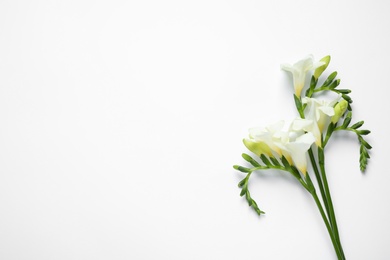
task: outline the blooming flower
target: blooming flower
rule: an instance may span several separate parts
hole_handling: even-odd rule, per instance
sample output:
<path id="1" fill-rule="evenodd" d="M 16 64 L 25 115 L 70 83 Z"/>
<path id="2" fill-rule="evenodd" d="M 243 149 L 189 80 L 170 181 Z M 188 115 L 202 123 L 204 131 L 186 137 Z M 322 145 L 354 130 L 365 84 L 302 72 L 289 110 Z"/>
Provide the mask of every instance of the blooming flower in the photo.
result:
<path id="1" fill-rule="evenodd" d="M 290 127 L 289 131 L 281 131 L 285 122 L 281 121 L 262 129 L 258 128 L 253 128 L 249 130 L 249 138 L 244 139 L 245 146 L 252 152 L 259 156 L 263 154 L 274 157 L 274 154 L 280 157 L 284 156 L 289 163 L 296 166 L 303 174 L 306 174 L 307 164 L 306 153 L 310 146 L 314 143 L 315 139 L 312 133 L 306 133 L 303 129 Z M 305 121 L 311 122 L 309 119 Z"/>
<path id="2" fill-rule="evenodd" d="M 322 61 L 318 62 L 314 62 L 314 59 L 312 55 L 310 55 L 304 59 L 297 62 L 293 65 L 287 64 L 283 64 L 281 65 L 281 69 L 292 73 L 295 92 L 296 97 L 300 97 L 302 89 L 303 89 L 305 82 L 305 78 L 308 71 L 315 69 L 325 64 L 326 63 Z"/>
<path id="3" fill-rule="evenodd" d="M 303 130 L 309 132 L 314 136 L 316 145 L 319 146 L 321 146 L 321 132 L 316 122 L 316 121 L 308 119 L 307 119 L 298 118 L 293 121 L 291 128 L 296 131 L 299 130 Z"/>
<path id="4" fill-rule="evenodd" d="M 314 143 L 315 139 L 312 133 L 308 132 L 308 133 L 302 135 L 298 137 L 295 141 L 286 143 L 286 146 L 291 156 L 295 166 L 305 175 L 306 175 L 307 169 L 307 163 L 306 154 L 309 149 L 313 143 Z"/>
<path id="5" fill-rule="evenodd" d="M 314 135 L 316 142 L 317 146 L 321 146 L 321 140 L 322 134 L 329 124 L 332 118 L 335 114 L 335 110 L 334 105 L 337 103 L 341 96 L 339 95 L 337 98 L 331 101 L 321 100 L 306 97 L 302 99 L 302 103 L 307 104 L 307 108 L 305 110 L 305 117 L 307 120 L 300 119 L 296 119 L 293 124 L 293 129 L 302 129 L 306 131 L 310 132 Z"/>
<path id="6" fill-rule="evenodd" d="M 282 152 L 280 148 L 274 143 L 275 134 L 281 131 L 283 127 L 284 123 L 284 121 L 280 121 L 263 128 L 265 129 L 257 128 L 253 128 L 249 129 L 249 137 L 255 140 L 260 141 L 266 144 L 266 145 L 280 156 L 282 155 Z"/>

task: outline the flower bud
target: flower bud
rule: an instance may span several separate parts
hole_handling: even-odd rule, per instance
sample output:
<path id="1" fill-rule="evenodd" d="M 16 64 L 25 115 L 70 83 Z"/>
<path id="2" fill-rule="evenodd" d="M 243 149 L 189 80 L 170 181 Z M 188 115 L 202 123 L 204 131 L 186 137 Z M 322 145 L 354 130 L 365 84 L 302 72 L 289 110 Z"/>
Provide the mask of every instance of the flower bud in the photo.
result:
<path id="1" fill-rule="evenodd" d="M 270 148 L 266 143 L 259 141 L 253 141 L 249 139 L 244 139 L 243 142 L 244 144 L 248 149 L 249 150 L 258 156 L 265 154 L 269 156 L 272 156 L 272 153 Z"/>
<path id="2" fill-rule="evenodd" d="M 332 123 L 337 123 L 338 121 L 343 115 L 347 109 L 348 105 L 348 102 L 346 100 L 342 99 L 339 103 L 338 102 L 334 108 L 335 113 L 331 119 Z"/>
<path id="3" fill-rule="evenodd" d="M 314 76 L 317 80 L 319 77 L 325 70 L 329 64 L 331 57 L 329 55 L 324 57 L 319 61 L 321 62 L 325 63 L 324 64 L 317 68 L 314 72 Z"/>

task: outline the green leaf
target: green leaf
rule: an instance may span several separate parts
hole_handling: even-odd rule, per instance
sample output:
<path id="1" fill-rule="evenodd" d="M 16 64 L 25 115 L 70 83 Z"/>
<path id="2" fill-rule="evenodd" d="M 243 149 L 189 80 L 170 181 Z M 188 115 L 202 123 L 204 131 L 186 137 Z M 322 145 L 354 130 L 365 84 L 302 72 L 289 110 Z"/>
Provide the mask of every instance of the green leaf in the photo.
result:
<path id="1" fill-rule="evenodd" d="M 358 135 L 358 137 L 360 144 L 360 156 L 359 160 L 360 164 L 360 169 L 363 173 L 364 172 L 366 168 L 368 163 L 368 159 L 370 158 L 369 151 L 372 147 L 365 141 L 361 135 Z"/>
<path id="2" fill-rule="evenodd" d="M 252 171 L 248 168 L 242 166 L 236 165 L 234 165 L 233 168 L 237 170 L 242 172 L 247 173 L 251 172 Z"/>
<path id="3" fill-rule="evenodd" d="M 295 104 L 299 113 L 300 113 L 301 117 L 303 117 L 303 108 L 302 103 L 300 99 L 300 98 L 295 95 L 294 94 L 294 98 Z"/>
<path id="4" fill-rule="evenodd" d="M 247 180 L 246 176 L 245 178 L 238 183 L 238 187 L 241 188 L 246 184 Z"/>
<path id="5" fill-rule="evenodd" d="M 342 98 L 346 100 L 348 103 L 352 103 L 353 102 L 350 96 L 346 95 L 347 94 L 342 94 Z"/>
<path id="6" fill-rule="evenodd" d="M 282 163 L 287 170 L 290 170 L 291 168 L 291 166 L 287 160 L 283 155 L 281 159 Z"/>
<path id="7" fill-rule="evenodd" d="M 364 121 L 360 121 L 356 123 L 351 126 L 352 129 L 357 129 L 361 127 L 364 123 Z"/>
<path id="8" fill-rule="evenodd" d="M 328 127 L 326 135 L 325 140 L 328 140 L 332 134 L 334 129 L 337 124 L 338 123 L 333 123 L 331 122 Z"/>
<path id="9" fill-rule="evenodd" d="M 262 160 L 265 165 L 270 166 L 271 164 L 267 157 L 263 154 L 261 155 L 260 156 L 261 161 Z"/>
<path id="10" fill-rule="evenodd" d="M 240 195 L 241 197 L 247 193 L 247 185 L 244 185 L 240 193 Z"/>
<path id="11" fill-rule="evenodd" d="M 327 87 L 330 89 L 335 89 L 340 83 L 340 79 L 338 79 L 334 81 Z"/>
<path id="12" fill-rule="evenodd" d="M 347 94 L 351 93 L 351 90 L 347 89 L 338 89 L 337 91 L 342 94 Z"/>
<path id="13" fill-rule="evenodd" d="M 265 214 L 265 212 L 261 211 L 258 206 L 256 202 L 251 198 L 250 193 L 248 189 L 248 183 L 251 173 L 248 173 L 247 176 L 238 183 L 238 187 L 242 188 L 240 194 L 241 197 L 245 195 L 245 197 L 250 207 L 251 207 L 255 210 L 258 215 Z"/>
<path id="14" fill-rule="evenodd" d="M 318 81 L 318 80 L 314 75 L 311 77 L 310 86 L 307 90 L 306 89 L 305 96 L 311 96 L 313 93 Z"/>
<path id="15" fill-rule="evenodd" d="M 255 210 L 258 215 L 265 214 L 265 212 L 260 210 L 256 202 L 255 202 L 251 197 L 249 201 L 248 199 L 248 202 L 249 206 L 250 206 Z"/>
<path id="16" fill-rule="evenodd" d="M 361 135 L 367 135 L 371 132 L 368 130 L 361 130 L 357 132 Z"/>
<path id="17" fill-rule="evenodd" d="M 253 165 L 251 166 L 257 167 L 262 166 L 259 163 L 250 156 L 247 154 L 243 153 L 242 155 L 243 159 L 250 163 L 251 164 Z"/>
<path id="18" fill-rule="evenodd" d="M 373 147 L 368 143 L 361 137 L 359 137 L 359 140 L 362 145 L 368 149 L 371 149 Z"/>
<path id="19" fill-rule="evenodd" d="M 252 206 L 252 201 L 253 201 L 250 196 L 250 192 L 248 190 L 245 195 L 246 195 L 246 199 L 248 202 L 249 206 Z"/>
<path id="20" fill-rule="evenodd" d="M 270 157 L 270 159 L 275 166 L 280 166 L 280 165 L 279 161 L 275 158 L 274 157 Z"/>
<path id="21" fill-rule="evenodd" d="M 363 147 L 362 145 L 360 150 L 361 150 L 359 162 L 360 162 L 360 169 L 363 173 L 364 172 L 367 166 L 368 162 L 369 156 L 367 152 L 367 151 L 364 146 Z"/>
<path id="22" fill-rule="evenodd" d="M 343 127 L 344 129 L 348 127 L 348 126 L 351 121 L 352 117 L 352 113 L 351 112 L 347 112 L 349 113 L 347 114 L 342 125 L 342 129 Z"/>
<path id="23" fill-rule="evenodd" d="M 302 177 L 301 176 L 298 170 L 295 166 L 291 166 L 291 171 L 290 171 L 293 175 L 295 177 L 298 179 Z"/>
<path id="24" fill-rule="evenodd" d="M 331 73 L 325 81 L 323 85 L 323 87 L 325 87 L 329 86 L 337 75 L 337 74 L 336 70 L 335 72 Z"/>

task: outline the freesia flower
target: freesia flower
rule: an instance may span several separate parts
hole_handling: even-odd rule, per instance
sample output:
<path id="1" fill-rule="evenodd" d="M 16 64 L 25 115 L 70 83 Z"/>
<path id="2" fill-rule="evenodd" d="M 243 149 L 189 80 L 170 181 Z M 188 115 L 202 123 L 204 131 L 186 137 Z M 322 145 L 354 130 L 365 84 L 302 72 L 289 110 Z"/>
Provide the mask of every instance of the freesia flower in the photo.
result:
<path id="1" fill-rule="evenodd" d="M 284 121 L 280 121 L 266 127 L 263 129 L 257 128 L 253 128 L 249 129 L 249 137 L 257 141 L 261 141 L 268 145 L 270 148 L 280 156 L 282 155 L 282 151 L 281 150 L 274 142 L 275 134 L 281 131 L 284 125 Z"/>
<path id="2" fill-rule="evenodd" d="M 305 175 L 306 175 L 307 169 L 307 161 L 306 154 L 309 149 L 311 146 L 315 141 L 315 139 L 312 133 L 308 132 L 308 133 L 302 135 L 298 137 L 295 141 L 286 143 L 285 145 L 287 148 L 290 154 L 295 166 Z"/>
<path id="3" fill-rule="evenodd" d="M 294 120 L 289 129 L 288 132 L 283 132 L 281 131 L 275 134 L 274 139 L 276 145 L 279 146 L 282 151 L 283 156 L 289 161 L 289 163 L 294 165 L 304 174 L 306 174 L 307 164 L 306 153 L 315 140 L 314 136 L 311 132 L 305 133 L 305 129 L 294 126 Z M 307 124 L 312 122 L 309 120 L 303 119 Z"/>
<path id="4" fill-rule="evenodd" d="M 294 129 L 302 129 L 306 131 L 310 132 L 315 136 L 317 146 L 321 146 L 321 140 L 322 134 L 326 129 L 331 121 L 331 119 L 335 114 L 335 110 L 334 105 L 337 103 L 341 96 L 339 95 L 337 98 L 331 101 L 321 100 L 306 97 L 302 99 L 302 103 L 307 104 L 307 108 L 305 110 L 305 118 L 308 120 L 297 119 L 294 121 L 293 126 Z"/>
<path id="5" fill-rule="evenodd" d="M 263 154 L 270 156 L 278 155 L 280 157 L 284 156 L 289 163 L 296 166 L 303 174 L 306 174 L 307 162 L 306 157 L 306 153 L 315 140 L 313 134 L 309 132 L 305 133 L 304 129 L 295 127 L 296 128 L 290 127 L 289 131 L 282 131 L 284 124 L 282 120 L 263 129 L 257 128 L 253 128 L 249 130 L 249 138 L 244 139 L 245 146 L 252 152 L 259 156 Z M 310 120 L 301 119 L 309 122 L 313 122 Z"/>
<path id="6" fill-rule="evenodd" d="M 298 118 L 296 118 L 293 122 L 291 126 L 291 127 L 294 131 L 303 130 L 307 132 L 310 132 L 314 136 L 316 145 L 319 146 L 321 146 L 321 133 L 316 122 L 313 120 Z"/>
<path id="7" fill-rule="evenodd" d="M 319 62 L 314 62 L 314 59 L 312 55 L 310 55 L 304 59 L 297 62 L 293 65 L 287 64 L 283 64 L 281 65 L 281 69 L 292 73 L 293 77 L 293 81 L 295 93 L 296 97 L 300 97 L 301 93 L 302 90 L 305 84 L 305 80 L 307 72 L 311 70 L 315 69 L 325 64 L 326 63 L 321 61 Z"/>

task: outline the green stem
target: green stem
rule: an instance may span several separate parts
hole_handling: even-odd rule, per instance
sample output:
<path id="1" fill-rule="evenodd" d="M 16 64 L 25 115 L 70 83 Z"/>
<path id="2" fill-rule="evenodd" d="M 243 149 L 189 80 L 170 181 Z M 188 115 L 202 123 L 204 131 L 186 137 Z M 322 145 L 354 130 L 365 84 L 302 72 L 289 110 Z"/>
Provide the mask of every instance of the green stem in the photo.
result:
<path id="1" fill-rule="evenodd" d="M 329 211 L 328 213 L 329 217 L 335 236 L 335 238 L 339 246 L 339 248 L 344 260 L 346 258 L 345 257 L 340 240 L 338 228 L 335 214 L 331 197 L 329 186 L 327 180 L 325 168 L 325 162 L 324 153 L 323 149 L 319 148 L 318 151 L 319 164 L 320 166 L 321 174 L 325 190 L 326 195 L 327 203 L 329 207 Z"/>
<path id="2" fill-rule="evenodd" d="M 313 169 L 314 170 L 317 181 L 320 191 L 324 205 L 327 215 L 330 216 L 328 202 L 327 198 L 325 194 L 324 187 L 322 181 L 317 165 L 316 160 L 315 160 L 312 148 L 310 148 L 308 152 L 309 152 L 309 155 Z"/>
<path id="3" fill-rule="evenodd" d="M 312 184 L 309 174 L 306 174 L 306 178 L 309 185 L 310 186 L 312 187 L 311 192 L 310 192 L 319 210 L 327 229 L 332 242 L 334 248 L 336 253 L 339 260 L 344 260 L 345 258 L 341 251 L 340 252 L 339 244 L 338 244 L 331 226 L 330 225 L 325 213 L 323 209 L 320 201 Z"/>

